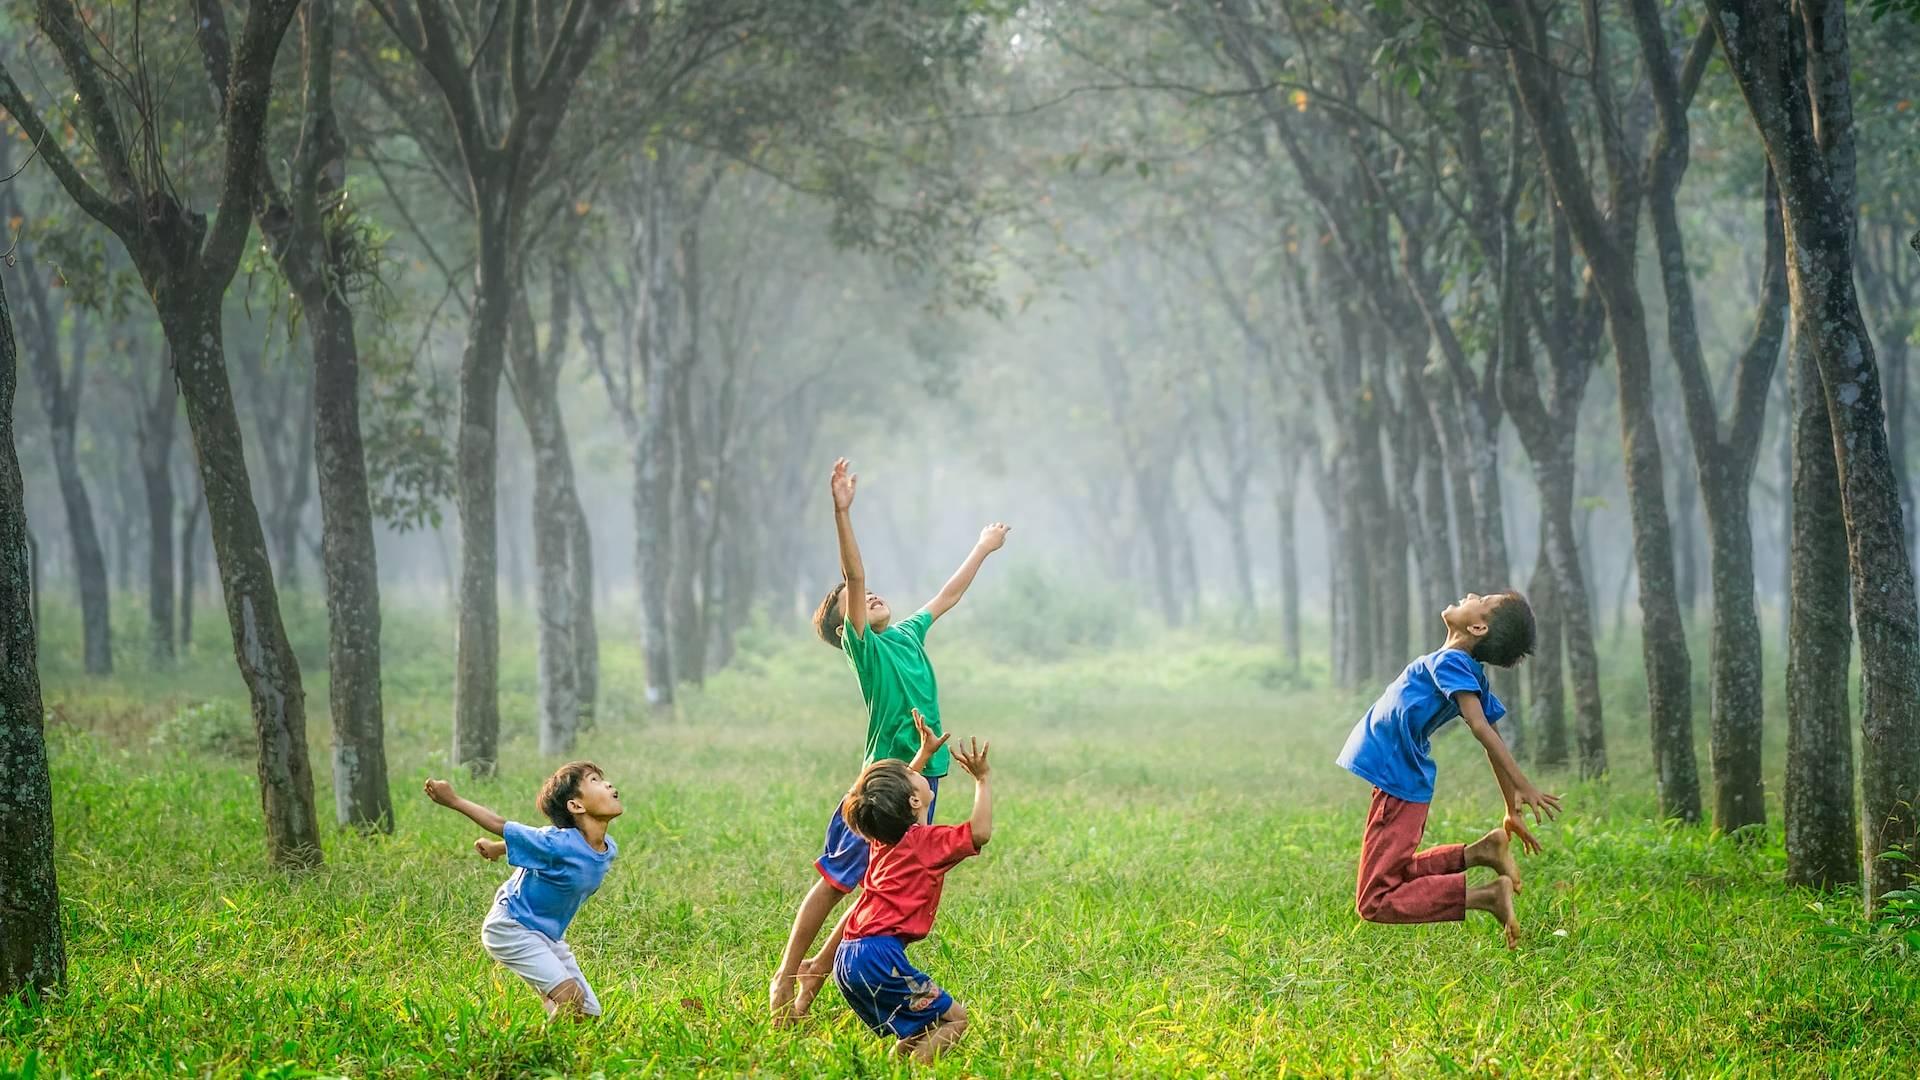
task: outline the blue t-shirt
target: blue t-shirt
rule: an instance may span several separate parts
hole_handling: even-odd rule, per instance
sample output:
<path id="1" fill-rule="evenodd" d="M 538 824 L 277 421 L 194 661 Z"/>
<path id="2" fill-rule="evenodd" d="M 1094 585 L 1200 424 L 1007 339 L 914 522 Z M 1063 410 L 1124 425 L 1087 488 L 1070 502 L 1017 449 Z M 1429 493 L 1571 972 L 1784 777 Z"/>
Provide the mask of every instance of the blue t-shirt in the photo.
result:
<path id="1" fill-rule="evenodd" d="M 1426 803 L 1432 801 L 1436 767 L 1428 752 L 1434 733 L 1461 714 L 1454 694 L 1476 693 L 1489 723 L 1496 723 L 1507 710 L 1491 692 L 1485 669 L 1466 652 L 1456 649 L 1442 649 L 1414 660 L 1382 694 L 1351 732 L 1336 762 L 1391 796 L 1409 802 Z"/>
<path id="2" fill-rule="evenodd" d="M 606 851 L 595 851 L 577 829 L 548 826 L 536 828 L 510 821 L 503 828 L 507 860 L 517 871 L 498 891 L 495 902 L 504 906 L 507 915 L 523 926 L 557 940 L 563 939 L 569 925 L 584 901 L 597 890 L 618 850 L 612 837 L 605 838 Z"/>

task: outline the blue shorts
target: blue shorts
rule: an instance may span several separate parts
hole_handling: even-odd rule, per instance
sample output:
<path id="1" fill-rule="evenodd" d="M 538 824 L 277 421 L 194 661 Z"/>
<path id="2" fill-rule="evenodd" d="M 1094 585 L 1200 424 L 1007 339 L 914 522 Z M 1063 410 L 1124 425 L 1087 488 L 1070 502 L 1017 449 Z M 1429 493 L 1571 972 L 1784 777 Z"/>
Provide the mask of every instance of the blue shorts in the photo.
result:
<path id="1" fill-rule="evenodd" d="M 843 820 L 841 809 L 837 805 L 827 826 L 822 855 L 815 861 L 815 868 L 828 883 L 842 893 L 849 893 L 860 886 L 868 866 L 871 842 L 860 836 Z M 933 794 L 933 805 L 929 809 L 929 819 L 937 800 L 940 777 L 926 777 Z"/>
<path id="2" fill-rule="evenodd" d="M 847 1004 L 875 1034 L 906 1040 L 917 1036 L 955 1004 L 953 997 L 910 963 L 901 939 L 891 935 L 844 941 L 835 955 L 834 980 Z"/>

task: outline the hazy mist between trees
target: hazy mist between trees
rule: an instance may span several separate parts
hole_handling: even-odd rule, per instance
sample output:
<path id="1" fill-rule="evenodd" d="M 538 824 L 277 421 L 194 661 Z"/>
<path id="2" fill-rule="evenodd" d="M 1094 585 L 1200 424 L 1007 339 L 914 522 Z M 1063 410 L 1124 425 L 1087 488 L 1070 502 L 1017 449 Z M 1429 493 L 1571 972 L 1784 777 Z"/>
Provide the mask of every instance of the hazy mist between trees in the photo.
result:
<path id="1" fill-rule="evenodd" d="M 1920 338 L 1920 110 L 1914 107 L 1920 12 L 1910 0 L 1176 2 L 628 5 L 612 0 L 251 0 L 170 7 L 33 0 L 0 26 L 0 213 L 9 221 L 0 392 L 0 825 L 0 910 L 0 991 L 59 988 L 67 962 L 55 884 L 77 861 L 53 780 L 127 709 L 138 732 L 243 693 L 266 862 L 298 877 L 409 823 L 396 761 L 458 767 L 476 782 L 539 771 L 508 754 L 558 757 L 717 709 L 710 681 L 777 699 L 811 609 L 838 579 L 825 477 L 841 454 L 862 474 L 861 541 L 872 586 L 903 612 L 933 594 L 987 520 L 1016 525 L 986 606 L 965 624 L 975 673 L 1075 669 L 1103 651 L 1257 649 L 1263 666 L 1224 674 L 1238 707 L 1320 694 L 1330 731 L 1440 636 L 1436 612 L 1465 591 L 1525 590 L 1540 620 L 1536 656 L 1495 678 L 1516 756 L 1554 784 L 1593 785 L 1634 845 L 1670 835 L 1762 877 L 1779 906 L 1847 905 L 1863 936 L 1920 934 L 1908 873 L 1920 823 L 1920 615 L 1915 605 L 1910 353 Z M 406 697 L 389 674 L 393 612 L 447 649 L 424 669 L 409 641 Z M 1095 740 L 1099 713 L 1084 687 L 1023 699 Z M 211 686 L 206 650 L 229 648 L 241 682 Z M 90 736 L 46 738 L 48 708 Z"/>

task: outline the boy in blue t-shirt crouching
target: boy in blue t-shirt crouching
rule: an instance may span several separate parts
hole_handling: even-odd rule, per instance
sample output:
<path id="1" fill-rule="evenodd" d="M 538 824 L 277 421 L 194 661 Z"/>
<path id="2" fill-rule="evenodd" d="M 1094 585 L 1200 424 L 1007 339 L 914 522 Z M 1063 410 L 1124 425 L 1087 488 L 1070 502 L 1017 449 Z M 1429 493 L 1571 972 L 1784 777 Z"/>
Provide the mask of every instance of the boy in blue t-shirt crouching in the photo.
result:
<path id="1" fill-rule="evenodd" d="M 552 825 L 537 828 L 504 819 L 499 813 L 458 796 L 448 781 L 429 779 L 424 791 L 436 803 L 458 811 L 501 840 L 476 839 L 475 850 L 490 861 L 504 857 L 516 871 L 498 890 L 481 928 L 484 950 L 540 993 L 547 1016 L 598 1017 L 602 1008 L 563 937 L 582 904 L 597 890 L 619 849 L 607 832 L 609 823 L 624 811 L 617 790 L 591 762 L 575 761 L 561 767 L 544 783 L 536 804 Z"/>
<path id="2" fill-rule="evenodd" d="M 1522 808 L 1531 808 L 1537 823 L 1558 813 L 1560 797 L 1542 793 L 1525 777 L 1494 726 L 1507 710 L 1492 693 L 1482 663 L 1509 668 L 1532 651 L 1536 635 L 1532 610 L 1520 593 L 1508 592 L 1485 596 L 1471 593 L 1441 613 L 1448 634 L 1442 648 L 1412 661 L 1354 727 L 1337 762 L 1374 786 L 1372 806 L 1363 840 L 1355 903 L 1361 918 L 1379 923 L 1417 923 L 1464 920 L 1466 910 L 1488 911 L 1502 922 L 1510 948 L 1519 941 L 1513 899 L 1520 886 L 1520 872 L 1510 847 L 1510 836 L 1532 854 L 1541 848 L 1522 820 Z M 1436 766 L 1429 754 L 1431 736 L 1455 718 L 1462 718 L 1483 746 L 1508 810 L 1503 825 L 1470 845 L 1450 844 L 1419 850 L 1436 777 Z M 1492 868 L 1499 874 L 1491 884 L 1468 888 L 1465 870 L 1475 866 Z"/>

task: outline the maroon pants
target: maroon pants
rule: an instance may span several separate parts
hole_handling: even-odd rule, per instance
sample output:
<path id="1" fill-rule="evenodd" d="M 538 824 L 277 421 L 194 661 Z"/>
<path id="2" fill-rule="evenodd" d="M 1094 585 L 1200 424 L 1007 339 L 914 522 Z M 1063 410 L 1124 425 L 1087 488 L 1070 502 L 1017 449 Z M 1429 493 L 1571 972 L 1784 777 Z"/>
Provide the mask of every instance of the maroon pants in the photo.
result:
<path id="1" fill-rule="evenodd" d="M 1362 918 L 1371 922 L 1405 924 L 1464 920 L 1466 889 L 1464 845 L 1450 844 L 1418 850 L 1429 808 L 1427 803 L 1407 802 L 1375 789 L 1362 847 L 1358 873 L 1356 908 Z"/>

